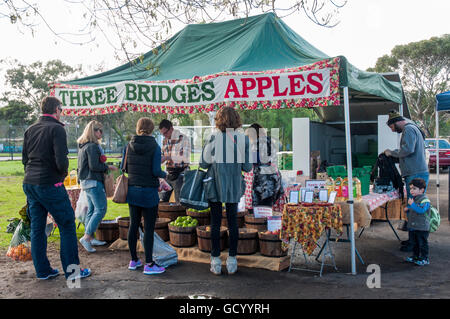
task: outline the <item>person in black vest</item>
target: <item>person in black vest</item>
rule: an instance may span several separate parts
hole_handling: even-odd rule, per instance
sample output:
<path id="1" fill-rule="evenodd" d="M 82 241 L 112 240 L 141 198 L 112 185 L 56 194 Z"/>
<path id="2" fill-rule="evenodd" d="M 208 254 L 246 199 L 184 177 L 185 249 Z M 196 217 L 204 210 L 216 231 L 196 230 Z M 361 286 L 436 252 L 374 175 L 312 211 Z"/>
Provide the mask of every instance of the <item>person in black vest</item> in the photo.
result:
<path id="1" fill-rule="evenodd" d="M 153 260 L 154 229 L 158 211 L 158 205 L 159 201 L 158 188 L 160 184 L 159 178 L 166 178 L 166 173 L 161 170 L 161 150 L 154 137 L 151 135 L 154 129 L 154 124 L 151 119 L 143 117 L 139 119 L 137 123 L 136 130 L 137 135 L 132 137 L 124 152 L 122 162 L 123 164 L 127 155 L 126 164 L 122 169 L 128 173 L 128 186 L 127 201 L 129 206 L 130 218 L 130 223 L 128 235 L 128 244 L 132 260 L 130 261 L 128 269 L 135 270 L 143 265 L 137 255 L 136 248 L 139 228 L 143 216 L 144 220 L 144 246 L 146 262 L 143 273 L 149 275 L 163 273 L 165 269 L 157 265 Z"/>
<path id="2" fill-rule="evenodd" d="M 27 197 L 28 215 L 31 221 L 31 251 L 37 279 L 46 280 L 59 275 L 59 271 L 51 267 L 46 254 L 47 246 L 47 237 L 45 231 L 48 212 L 52 215 L 60 231 L 60 255 L 62 265 L 66 278 L 76 279 L 90 276 L 91 272 L 88 268 L 83 269 L 79 268 L 79 260 L 74 211 L 63 183 L 68 171 L 69 164 L 66 132 L 64 128 L 64 124 L 60 122 L 62 107 L 61 101 L 55 97 L 47 96 L 41 102 L 42 115 L 37 122 L 29 127 L 24 134 L 22 160 L 25 171 L 23 190 Z M 71 274 L 75 269 L 79 270 L 78 274 Z"/>

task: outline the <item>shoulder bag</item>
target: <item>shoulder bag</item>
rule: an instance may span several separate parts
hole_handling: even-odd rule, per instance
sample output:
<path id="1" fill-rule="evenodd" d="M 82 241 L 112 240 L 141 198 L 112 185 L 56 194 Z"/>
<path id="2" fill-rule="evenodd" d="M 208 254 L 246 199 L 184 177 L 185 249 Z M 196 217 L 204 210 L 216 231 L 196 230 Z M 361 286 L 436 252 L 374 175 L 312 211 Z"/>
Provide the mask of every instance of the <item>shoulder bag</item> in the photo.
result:
<path id="1" fill-rule="evenodd" d="M 118 203 L 126 203 L 127 201 L 128 183 L 128 178 L 125 174 L 128 150 L 128 145 L 127 147 L 125 157 L 122 168 L 122 173 L 116 180 L 116 186 L 112 200 L 113 202 Z"/>

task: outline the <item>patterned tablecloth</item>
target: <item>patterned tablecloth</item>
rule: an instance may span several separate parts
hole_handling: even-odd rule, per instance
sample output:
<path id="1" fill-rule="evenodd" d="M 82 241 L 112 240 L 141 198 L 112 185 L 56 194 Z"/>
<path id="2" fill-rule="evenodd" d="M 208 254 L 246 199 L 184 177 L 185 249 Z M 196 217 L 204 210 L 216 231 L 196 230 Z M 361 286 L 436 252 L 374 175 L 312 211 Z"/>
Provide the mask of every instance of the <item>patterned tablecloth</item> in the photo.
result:
<path id="1" fill-rule="evenodd" d="M 289 244 L 289 240 L 292 238 L 301 244 L 305 253 L 311 255 L 317 246 L 317 241 L 319 240 L 326 228 L 332 228 L 336 230 L 338 234 L 342 234 L 343 224 L 342 214 L 340 205 L 329 205 L 305 204 L 285 204 L 282 217 L 282 225 L 280 235 L 284 249 Z"/>
<path id="2" fill-rule="evenodd" d="M 362 201 L 363 201 L 368 204 L 369 210 L 371 212 L 377 208 L 383 205 L 389 201 L 400 198 L 399 192 L 396 190 L 393 191 L 388 193 L 380 193 L 382 194 L 370 192 L 369 194 L 362 196 Z"/>

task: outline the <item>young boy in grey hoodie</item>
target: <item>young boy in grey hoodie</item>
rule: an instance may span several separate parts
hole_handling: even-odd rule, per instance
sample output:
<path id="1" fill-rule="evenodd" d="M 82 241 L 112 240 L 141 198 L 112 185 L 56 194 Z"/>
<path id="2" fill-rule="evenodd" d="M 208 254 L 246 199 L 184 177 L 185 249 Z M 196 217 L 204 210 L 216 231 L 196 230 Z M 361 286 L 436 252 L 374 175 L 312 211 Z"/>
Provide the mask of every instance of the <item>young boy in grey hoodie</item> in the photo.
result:
<path id="1" fill-rule="evenodd" d="M 404 209 L 408 211 L 408 227 L 411 232 L 412 237 L 413 251 L 414 255 L 406 258 L 406 261 L 414 263 L 419 266 L 428 265 L 429 263 L 429 256 L 428 239 L 430 227 L 429 212 L 431 206 L 430 201 L 424 194 L 426 187 L 426 181 L 420 178 L 414 178 L 409 184 L 410 192 L 413 197 L 408 199 L 408 206 Z"/>

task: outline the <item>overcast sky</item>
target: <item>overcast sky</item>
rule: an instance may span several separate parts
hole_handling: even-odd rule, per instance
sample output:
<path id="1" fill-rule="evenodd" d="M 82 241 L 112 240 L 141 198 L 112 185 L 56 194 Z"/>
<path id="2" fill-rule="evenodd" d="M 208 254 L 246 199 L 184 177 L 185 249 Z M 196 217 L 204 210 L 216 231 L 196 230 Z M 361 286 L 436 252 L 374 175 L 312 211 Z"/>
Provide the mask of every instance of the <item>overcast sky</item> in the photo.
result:
<path id="1" fill-rule="evenodd" d="M 300 13 L 283 19 L 292 29 L 313 45 L 323 52 L 331 56 L 344 55 L 354 65 L 363 70 L 374 65 L 378 57 L 389 53 L 394 46 L 427 39 L 450 32 L 450 25 L 448 15 L 450 11 L 450 0 L 348 0 L 347 5 L 339 11 L 340 24 L 333 28 L 325 28 L 316 25 Z M 121 65 L 119 61 L 115 60 L 112 49 L 105 41 L 98 39 L 95 44 L 83 45 L 72 45 L 56 39 L 47 29 L 42 22 L 33 38 L 29 32 L 20 33 L 15 25 L 11 25 L 7 19 L 0 19 L 0 26 L 2 41 L 0 48 L 0 59 L 9 57 L 18 59 L 22 63 L 28 64 L 39 60 L 44 62 L 53 59 L 60 59 L 65 63 L 72 66 L 83 64 L 89 75 L 97 72 L 92 71 L 92 66 L 103 64 L 106 70 Z M 40 0 L 40 4 L 45 11 L 45 15 L 54 26 L 76 26 L 76 13 L 58 5 L 59 1 L 49 0 Z M 4 83 L 3 74 L 0 72 L 0 89 Z"/>

